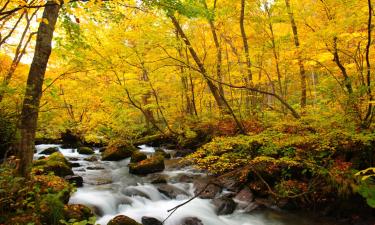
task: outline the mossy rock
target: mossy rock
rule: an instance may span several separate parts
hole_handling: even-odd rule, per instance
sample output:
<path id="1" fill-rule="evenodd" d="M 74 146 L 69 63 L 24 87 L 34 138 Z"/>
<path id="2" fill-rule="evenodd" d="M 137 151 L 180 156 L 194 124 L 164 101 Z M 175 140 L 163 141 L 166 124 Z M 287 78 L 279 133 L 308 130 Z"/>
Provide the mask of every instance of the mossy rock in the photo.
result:
<path id="1" fill-rule="evenodd" d="M 155 154 L 159 154 L 163 156 L 164 158 L 169 159 L 171 158 L 171 154 L 166 152 L 166 151 L 160 148 L 158 148 L 155 150 Z"/>
<path id="2" fill-rule="evenodd" d="M 132 163 L 136 163 L 141 161 L 147 159 L 147 155 L 146 154 L 139 151 L 136 151 L 132 153 L 130 162 Z"/>
<path id="3" fill-rule="evenodd" d="M 63 177 L 74 174 L 69 163 L 65 158 L 60 152 L 56 152 L 49 156 L 49 157 L 35 161 L 33 167 L 32 172 L 37 175 L 45 175 L 51 173 L 49 172 L 53 172 L 56 176 Z"/>
<path id="4" fill-rule="evenodd" d="M 133 174 L 145 175 L 148 174 L 152 173 L 159 172 L 163 171 L 165 169 L 164 158 L 162 155 L 156 155 L 152 157 L 141 161 L 137 163 L 130 163 L 129 166 L 129 172 Z"/>
<path id="5" fill-rule="evenodd" d="M 123 215 L 118 215 L 120 216 L 117 216 L 111 220 L 109 221 L 107 225 L 143 225 L 139 223 L 132 219 L 128 217 Z"/>
<path id="6" fill-rule="evenodd" d="M 66 221 L 73 219 L 77 221 L 89 220 L 90 218 L 94 216 L 94 214 L 90 208 L 86 206 L 79 204 L 72 204 L 68 205 L 65 205 L 64 207 L 63 214 Z"/>
<path id="7" fill-rule="evenodd" d="M 40 154 L 50 155 L 54 153 L 59 152 L 59 151 L 58 147 L 51 147 L 49 148 L 48 148 L 40 152 Z"/>
<path id="8" fill-rule="evenodd" d="M 133 145 L 129 144 L 123 144 L 121 145 L 112 145 L 108 146 L 102 154 L 102 160 L 107 161 L 117 161 L 130 157 L 135 150 L 136 152 L 136 148 Z"/>
<path id="9" fill-rule="evenodd" d="M 94 154 L 95 153 L 93 149 L 89 147 L 79 147 L 77 150 L 79 154 L 90 155 Z"/>

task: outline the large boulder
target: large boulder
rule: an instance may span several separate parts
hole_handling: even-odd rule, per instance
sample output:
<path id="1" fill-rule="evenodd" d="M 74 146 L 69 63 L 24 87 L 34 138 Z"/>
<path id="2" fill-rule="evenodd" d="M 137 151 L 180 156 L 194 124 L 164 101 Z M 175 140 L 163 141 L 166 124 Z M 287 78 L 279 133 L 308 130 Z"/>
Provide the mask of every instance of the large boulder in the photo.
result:
<path id="1" fill-rule="evenodd" d="M 198 218 L 196 217 L 187 217 L 182 220 L 181 225 L 204 225 L 202 221 Z"/>
<path id="2" fill-rule="evenodd" d="M 40 152 L 40 154 L 49 155 L 50 155 L 56 152 L 60 152 L 59 151 L 58 147 L 50 147 Z"/>
<path id="3" fill-rule="evenodd" d="M 123 215 L 118 215 L 120 216 L 117 216 L 109 221 L 107 225 L 143 225 L 139 223 L 132 219 L 128 217 Z"/>
<path id="4" fill-rule="evenodd" d="M 91 216 L 92 218 L 94 215 L 93 211 L 88 207 L 80 204 L 72 204 L 70 205 L 65 205 L 64 207 L 63 214 L 66 221 L 73 219 L 77 221 L 89 220 Z"/>
<path id="5" fill-rule="evenodd" d="M 210 178 L 201 178 L 194 181 L 195 192 L 196 195 L 199 194 L 199 197 L 205 199 L 213 199 L 221 192 L 222 188 L 218 185 L 213 182 Z"/>
<path id="6" fill-rule="evenodd" d="M 182 195 L 188 196 L 188 192 L 187 194 L 185 191 L 178 188 L 172 185 L 166 184 L 159 184 L 157 188 L 159 192 L 163 194 L 172 199 L 175 199 L 177 196 Z"/>
<path id="7" fill-rule="evenodd" d="M 79 154 L 90 155 L 94 154 L 95 153 L 93 149 L 89 147 L 78 147 L 77 150 Z"/>
<path id="8" fill-rule="evenodd" d="M 233 213 L 236 207 L 236 203 L 234 202 L 232 198 L 224 197 L 220 197 L 215 199 L 211 202 L 214 204 L 216 211 L 217 214 L 220 215 L 225 215 Z"/>
<path id="9" fill-rule="evenodd" d="M 164 162 L 164 157 L 160 155 L 156 155 L 154 156 L 149 158 L 141 161 L 137 163 L 130 163 L 129 166 L 129 172 L 133 174 L 144 175 L 152 173 L 159 172 L 163 171 L 165 167 Z"/>
<path id="10" fill-rule="evenodd" d="M 136 148 L 133 145 L 129 144 L 125 144 L 119 145 L 115 144 L 107 147 L 103 153 L 102 151 L 102 160 L 107 161 L 117 161 L 130 157 L 135 150 L 136 152 Z"/>
<path id="11" fill-rule="evenodd" d="M 33 170 L 32 168 L 33 173 L 38 175 L 45 174 L 52 172 L 57 176 L 63 177 L 74 174 L 71 167 L 69 163 L 65 158 L 60 152 L 56 152 L 49 156 L 49 157 L 35 161 L 33 165 Z"/>
<path id="12" fill-rule="evenodd" d="M 157 219 L 152 217 L 148 217 L 144 216 L 141 220 L 143 225 L 162 225 L 163 223 Z"/>
<path id="13" fill-rule="evenodd" d="M 130 162 L 132 163 L 136 163 L 141 161 L 147 159 L 147 155 L 146 154 L 139 151 L 134 151 L 131 156 Z"/>

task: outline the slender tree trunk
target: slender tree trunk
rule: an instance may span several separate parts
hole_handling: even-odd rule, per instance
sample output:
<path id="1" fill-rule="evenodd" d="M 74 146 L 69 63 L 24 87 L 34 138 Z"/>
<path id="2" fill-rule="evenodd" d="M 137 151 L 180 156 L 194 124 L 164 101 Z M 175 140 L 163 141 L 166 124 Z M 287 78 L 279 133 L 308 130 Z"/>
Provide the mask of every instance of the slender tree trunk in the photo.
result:
<path id="1" fill-rule="evenodd" d="M 304 63 L 300 52 L 300 44 L 299 39 L 297 26 L 294 17 L 293 13 L 291 9 L 290 2 L 289 0 L 285 0 L 286 5 L 293 33 L 294 39 L 294 43 L 297 50 L 298 63 L 300 71 L 301 94 L 300 104 L 303 109 L 306 105 L 307 99 L 307 89 L 306 72 L 304 67 Z"/>
<path id="2" fill-rule="evenodd" d="M 40 101 L 42 94 L 42 87 L 49 57 L 51 53 L 52 49 L 51 45 L 56 22 L 60 8 L 60 4 L 50 4 L 45 7 L 43 14 L 43 22 L 40 23 L 37 33 L 37 37 L 34 56 L 30 68 L 27 81 L 26 90 L 24 97 L 19 128 L 21 136 L 18 147 L 18 156 L 20 159 L 19 174 L 28 178 L 32 161 L 34 149 L 34 144 Z"/>
<path id="3" fill-rule="evenodd" d="M 186 106 L 182 103 L 183 111 L 185 114 L 194 115 L 193 103 L 192 102 L 189 95 L 189 85 L 188 76 L 183 66 L 181 65 L 179 68 L 181 75 L 182 95 L 182 102 L 186 102 Z M 183 50 L 181 45 L 178 45 L 177 47 L 177 51 L 180 58 L 183 59 L 184 57 Z M 176 30 L 176 39 L 178 40 L 180 39 L 179 36 L 178 32 Z M 188 56 L 185 57 L 188 58 Z"/>
<path id="4" fill-rule="evenodd" d="M 195 50 L 191 44 L 188 38 L 185 34 L 177 20 L 174 15 L 169 15 L 170 18 L 177 31 L 180 35 L 186 46 L 187 46 L 190 53 L 198 67 L 200 72 L 202 75 L 212 94 L 215 99 L 216 102 L 220 109 L 220 111 L 224 113 L 232 116 L 235 121 L 240 133 L 245 133 L 245 129 L 234 113 L 228 102 L 226 100 L 220 93 L 219 89 L 218 88 L 210 79 L 204 65 L 199 58 Z"/>
<path id="5" fill-rule="evenodd" d="M 31 15 L 31 17 L 29 17 L 27 11 L 25 14 L 26 20 L 26 24 L 24 30 L 21 35 L 20 40 L 17 46 L 11 65 L 4 78 L 2 82 L 2 88 L 0 91 L 0 101 L 1 103 L 3 99 L 6 92 L 5 89 L 9 84 L 17 67 L 19 64 L 23 56 L 26 51 L 26 49 L 35 33 L 31 33 L 28 37 L 25 43 L 24 44 L 25 37 L 26 39 L 27 32 L 29 29 L 31 20 L 33 19 L 36 14 L 38 10 L 35 10 Z"/>
<path id="6" fill-rule="evenodd" d="M 155 119 L 152 110 L 146 107 L 147 108 L 144 108 L 145 117 L 147 129 L 151 128 L 150 127 L 150 123 L 155 123 Z M 146 68 L 145 67 L 144 62 L 142 62 L 142 73 L 141 80 L 145 82 L 149 82 L 148 72 Z M 148 92 L 143 94 L 142 97 L 141 96 L 143 106 L 147 106 L 149 103 L 149 99 L 151 96 L 151 94 L 148 90 Z"/>
<path id="7" fill-rule="evenodd" d="M 275 61 L 276 73 L 277 73 L 278 83 L 280 94 L 282 97 L 283 95 L 283 90 L 282 85 L 280 68 L 279 63 L 279 58 L 278 53 L 276 49 L 276 45 L 275 38 L 274 34 L 273 25 L 271 21 L 271 17 L 272 17 L 270 10 L 267 4 L 266 3 L 265 8 L 267 13 L 268 19 L 268 25 L 270 32 L 271 35 L 270 35 L 272 47 L 272 50 Z"/>
<path id="8" fill-rule="evenodd" d="M 213 38 L 215 46 L 216 52 L 216 56 L 217 60 L 216 65 L 216 70 L 217 78 L 219 81 L 223 81 L 222 70 L 222 50 L 217 33 L 216 34 L 216 29 L 213 18 L 208 18 L 208 23 L 209 21 L 210 28 Z M 218 84 L 219 90 L 222 96 L 224 96 L 224 90 L 222 85 L 220 84 Z M 206 9 L 208 9 L 207 5 L 205 0 L 203 2 Z M 215 7 L 216 5 L 216 0 L 215 2 Z"/>
<path id="9" fill-rule="evenodd" d="M 241 0 L 241 4 L 240 21 L 240 26 L 241 34 L 244 50 L 246 63 L 247 73 L 247 85 L 251 84 L 253 78 L 252 75 L 251 66 L 251 62 L 250 58 L 248 41 L 246 33 L 244 24 L 245 14 L 245 0 Z"/>
<path id="10" fill-rule="evenodd" d="M 373 102 L 373 97 L 371 87 L 371 73 L 370 54 L 370 50 L 372 39 L 371 34 L 372 36 L 372 17 L 373 9 L 372 5 L 371 0 L 368 0 L 368 28 L 366 51 L 366 63 L 367 71 L 366 75 L 367 85 L 367 94 L 369 98 L 370 103 L 368 105 L 367 112 L 364 121 L 364 127 L 368 128 L 371 123 L 373 116 L 373 105 L 372 100 Z"/>

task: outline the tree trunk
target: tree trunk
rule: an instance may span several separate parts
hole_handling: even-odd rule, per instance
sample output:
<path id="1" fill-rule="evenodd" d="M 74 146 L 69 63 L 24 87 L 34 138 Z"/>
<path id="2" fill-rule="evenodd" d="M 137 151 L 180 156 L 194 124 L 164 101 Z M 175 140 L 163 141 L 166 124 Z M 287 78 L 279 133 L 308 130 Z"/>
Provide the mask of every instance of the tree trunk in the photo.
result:
<path id="1" fill-rule="evenodd" d="M 18 156 L 20 159 L 19 174 L 28 178 L 34 151 L 34 144 L 40 101 L 42 94 L 42 87 L 49 57 L 51 53 L 52 49 L 51 45 L 56 22 L 60 8 L 60 4 L 50 4 L 45 7 L 43 14 L 43 20 L 39 25 L 37 36 L 34 56 L 30 68 L 27 81 L 26 90 L 24 97 L 19 128 L 21 136 L 18 147 Z"/>
<path id="2" fill-rule="evenodd" d="M 240 133 L 246 133 L 245 130 L 244 126 L 242 124 L 238 119 L 234 113 L 232 109 L 224 97 L 224 96 L 221 95 L 219 90 L 217 86 L 211 81 L 209 76 L 204 65 L 199 58 L 195 50 L 191 44 L 188 38 L 185 34 L 177 20 L 174 15 L 169 15 L 170 18 L 177 31 L 180 35 L 185 44 L 188 48 L 191 55 L 197 65 L 199 70 L 207 84 L 216 102 L 220 109 L 220 111 L 228 115 L 231 115 L 235 121 Z"/>
<path id="3" fill-rule="evenodd" d="M 209 21 L 210 28 L 213 38 L 216 50 L 216 56 L 217 60 L 216 65 L 216 69 L 217 79 L 222 82 L 223 81 L 222 70 L 222 50 L 217 33 L 216 32 L 216 28 L 214 22 L 215 21 L 211 18 L 208 18 L 208 23 Z M 224 90 L 222 85 L 220 84 L 218 84 L 221 95 L 224 96 Z M 203 3 L 206 9 L 208 9 L 207 5 L 205 0 L 203 2 Z M 216 6 L 216 1 L 215 3 L 215 8 Z"/>
<path id="4" fill-rule="evenodd" d="M 289 0 L 285 0 L 286 5 L 292 29 L 294 38 L 294 43 L 297 50 L 298 63 L 300 71 L 301 94 L 301 97 L 300 104 L 302 108 L 305 108 L 307 100 L 307 90 L 306 73 L 300 51 L 300 45 L 298 33 L 297 26 L 295 22 L 294 16 L 290 6 L 290 2 Z"/>
<path id="5" fill-rule="evenodd" d="M 248 85 L 252 82 L 252 78 L 251 63 L 249 51 L 249 49 L 247 37 L 245 30 L 244 22 L 245 12 L 245 0 L 241 0 L 241 4 L 240 21 L 240 25 L 241 35 L 243 43 L 244 50 L 246 62 L 247 70 L 247 75 L 248 75 L 247 79 Z"/>

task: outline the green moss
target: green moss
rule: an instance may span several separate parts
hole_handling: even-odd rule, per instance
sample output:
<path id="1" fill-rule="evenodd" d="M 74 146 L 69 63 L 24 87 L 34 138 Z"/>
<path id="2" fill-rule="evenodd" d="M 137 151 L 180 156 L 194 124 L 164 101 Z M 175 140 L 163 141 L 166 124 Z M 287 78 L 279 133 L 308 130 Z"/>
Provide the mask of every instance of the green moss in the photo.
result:
<path id="1" fill-rule="evenodd" d="M 116 216 L 116 217 L 109 221 L 107 225 L 141 225 L 141 224 L 132 219 L 128 217 L 123 215 L 118 215 L 120 216 Z"/>
<path id="2" fill-rule="evenodd" d="M 133 145 L 126 143 L 128 144 L 113 144 L 107 147 L 103 153 L 102 154 L 102 160 L 111 161 L 116 161 L 121 160 L 127 158 L 131 156 L 133 152 L 137 150 Z"/>
<path id="3" fill-rule="evenodd" d="M 129 166 L 129 172 L 133 174 L 146 174 L 163 171 L 165 167 L 164 162 L 164 157 L 161 155 L 155 155 L 147 159 L 141 161 L 137 163 L 130 163 Z"/>
<path id="4" fill-rule="evenodd" d="M 134 151 L 131 156 L 131 158 L 130 162 L 132 163 L 136 163 L 141 161 L 147 159 L 147 155 L 139 151 Z"/>
<path id="5" fill-rule="evenodd" d="M 45 174 L 52 172 L 56 175 L 62 177 L 64 177 L 68 175 L 73 175 L 73 172 L 70 166 L 68 161 L 65 158 L 60 152 L 56 152 L 58 153 L 53 153 L 53 154 L 46 158 L 35 161 L 33 165 L 32 171 L 33 173 L 38 175 Z"/>
<path id="6" fill-rule="evenodd" d="M 79 154 L 90 155 L 94 154 L 95 153 L 92 148 L 88 147 L 79 147 L 77 150 Z"/>

